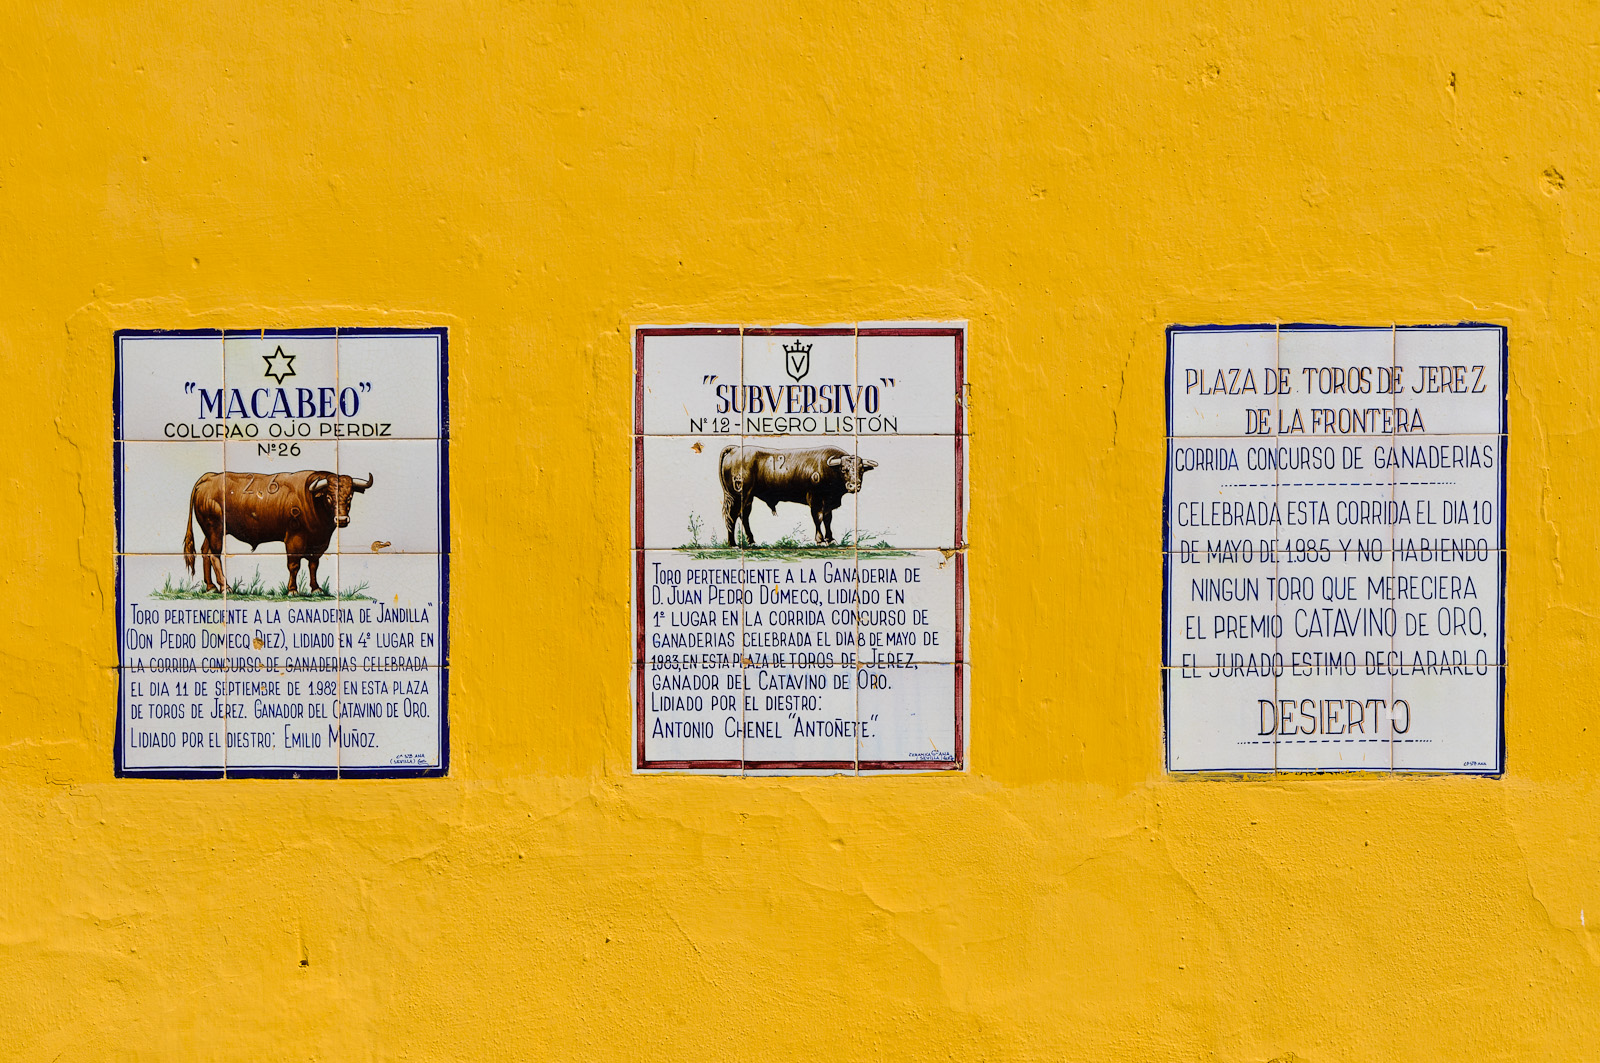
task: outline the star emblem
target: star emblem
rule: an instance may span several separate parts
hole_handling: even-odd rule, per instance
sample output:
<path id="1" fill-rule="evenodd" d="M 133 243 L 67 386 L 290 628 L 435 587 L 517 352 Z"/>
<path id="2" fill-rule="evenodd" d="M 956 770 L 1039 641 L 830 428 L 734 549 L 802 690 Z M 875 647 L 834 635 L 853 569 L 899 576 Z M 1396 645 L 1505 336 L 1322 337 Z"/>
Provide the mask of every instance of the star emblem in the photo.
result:
<path id="1" fill-rule="evenodd" d="M 285 354 L 280 345 L 272 355 L 264 356 L 266 367 L 265 377 L 273 378 L 280 386 L 285 378 L 296 375 L 293 366 L 294 356 Z"/>

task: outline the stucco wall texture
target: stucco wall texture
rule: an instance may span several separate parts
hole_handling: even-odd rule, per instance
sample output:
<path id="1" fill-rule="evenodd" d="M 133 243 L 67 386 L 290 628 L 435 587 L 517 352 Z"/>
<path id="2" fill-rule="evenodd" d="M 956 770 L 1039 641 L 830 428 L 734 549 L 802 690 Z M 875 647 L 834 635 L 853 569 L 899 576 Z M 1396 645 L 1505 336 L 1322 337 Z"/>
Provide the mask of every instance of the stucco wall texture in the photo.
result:
<path id="1" fill-rule="evenodd" d="M 1596 508 L 1600 198 L 1600 17 L 1549 3 L 1259 4 L 463 4 L 372 0 L 328 5 L 10 3 L 0 13 L 0 442 L 7 498 L 0 548 L 0 1057 L 17 1059 L 1578 1060 L 1600 1046 L 1600 848 Z M 1511 329 L 1506 776 L 1178 778 L 1163 774 L 1159 670 L 1164 326 L 1175 321 L 1500 322 Z M 971 389 L 971 771 L 955 776 L 765 779 L 633 775 L 630 769 L 630 328 L 644 323 L 967 319 Z M 397 782 L 116 780 L 111 395 L 115 328 L 442 325 L 451 328 L 453 547 L 450 776 Z"/>

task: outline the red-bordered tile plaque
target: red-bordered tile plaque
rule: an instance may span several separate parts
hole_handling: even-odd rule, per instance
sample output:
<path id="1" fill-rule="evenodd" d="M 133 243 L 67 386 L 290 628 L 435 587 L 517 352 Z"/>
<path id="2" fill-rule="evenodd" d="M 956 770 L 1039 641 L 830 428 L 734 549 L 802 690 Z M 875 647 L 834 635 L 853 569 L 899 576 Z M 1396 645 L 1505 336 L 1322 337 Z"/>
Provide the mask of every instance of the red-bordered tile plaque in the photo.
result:
<path id="1" fill-rule="evenodd" d="M 965 764 L 967 690 L 965 328 L 962 324 L 911 322 L 818 327 L 648 327 L 635 330 L 634 504 L 633 509 L 635 765 L 638 770 L 758 774 L 857 773 L 961 769 Z"/>

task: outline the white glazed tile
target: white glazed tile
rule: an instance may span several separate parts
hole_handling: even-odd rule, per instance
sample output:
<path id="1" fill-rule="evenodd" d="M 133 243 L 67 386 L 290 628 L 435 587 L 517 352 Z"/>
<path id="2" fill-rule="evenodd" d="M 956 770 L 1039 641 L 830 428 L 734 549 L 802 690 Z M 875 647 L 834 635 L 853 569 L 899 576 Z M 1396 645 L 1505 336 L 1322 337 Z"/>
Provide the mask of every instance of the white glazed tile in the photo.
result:
<path id="1" fill-rule="evenodd" d="M 1231 438 L 1186 437 L 1169 439 L 1167 463 L 1167 549 L 1171 552 L 1205 552 L 1222 543 L 1239 544 L 1246 540 L 1270 545 L 1282 534 L 1281 525 L 1272 521 L 1273 506 L 1277 499 L 1277 470 L 1250 467 L 1250 455 L 1271 452 L 1274 441 Z"/>
<path id="2" fill-rule="evenodd" d="M 278 668 L 269 669 L 232 668 L 217 686 L 225 692 L 228 731 L 226 762 L 229 774 L 297 771 L 324 774 L 339 765 L 339 750 L 336 737 L 327 732 L 338 724 L 339 676 L 338 669 L 285 667 L 280 656 Z"/>
<path id="3" fill-rule="evenodd" d="M 771 476 L 787 476 L 790 493 L 800 499 L 796 501 L 779 501 L 774 505 L 753 497 L 749 511 L 750 529 L 759 545 L 796 544 L 802 548 L 824 547 L 832 554 L 849 547 L 854 540 L 859 494 L 842 490 L 847 478 L 843 466 L 855 451 L 855 438 L 848 436 L 780 436 L 744 436 L 741 445 L 744 454 L 758 454 L 759 467 Z M 829 477 L 836 478 L 840 501 L 822 530 L 825 542 L 817 543 L 819 529 L 803 497 L 813 483 L 826 487 Z M 726 528 L 720 503 L 721 483 L 719 474 L 718 530 L 722 532 L 721 541 L 726 542 Z M 736 541 L 742 540 L 742 521 L 736 530 Z M 872 475 L 863 475 L 862 482 L 870 486 Z M 840 461 L 840 466 L 828 466 L 828 461 Z M 826 541 L 827 532 L 831 527 L 832 542 Z M 730 463 L 738 456 L 729 454 Z"/>
<path id="4" fill-rule="evenodd" d="M 440 418 L 441 373 L 444 365 L 440 338 L 432 334 L 342 336 L 337 337 L 337 374 L 341 387 L 356 388 L 356 416 L 340 420 L 355 423 L 353 438 L 380 438 L 425 439 L 443 436 Z"/>
<path id="5" fill-rule="evenodd" d="M 1446 542 L 1487 543 L 1490 550 L 1503 549 L 1504 515 L 1502 511 L 1505 442 L 1502 436 L 1432 436 L 1396 438 L 1395 455 L 1412 465 L 1396 469 L 1395 498 L 1405 504 L 1404 522 L 1396 526 L 1397 537 L 1416 539 L 1419 548 Z M 1419 467 L 1418 462 L 1438 462 L 1435 468 Z"/>
<path id="6" fill-rule="evenodd" d="M 251 473 L 267 476 L 302 471 L 319 471 L 333 473 L 338 472 L 338 444 L 332 440 L 274 440 L 266 439 L 248 440 L 232 439 L 225 444 L 225 458 L 228 470 L 236 474 Z"/>
<path id="7" fill-rule="evenodd" d="M 440 503 L 442 492 L 440 483 L 441 441 L 413 440 L 341 441 L 338 445 L 338 472 L 353 479 L 348 526 L 338 532 L 341 549 L 352 552 L 435 553 L 442 549 Z M 353 489 L 371 479 L 371 486 L 358 492 Z"/>
<path id="8" fill-rule="evenodd" d="M 1289 395 L 1343 400 L 1349 397 L 1361 398 L 1381 393 L 1389 385 L 1370 370 L 1393 367 L 1394 334 L 1389 326 L 1338 326 L 1307 324 L 1288 324 L 1280 327 L 1278 343 L 1278 368 L 1291 370 Z M 1344 369 L 1345 373 L 1333 373 L 1331 369 Z"/>
<path id="9" fill-rule="evenodd" d="M 119 558 L 122 585 L 120 629 L 123 633 L 120 659 L 121 759 L 126 770 L 210 770 L 222 768 L 225 752 L 226 719 L 221 701 L 227 613 L 225 603 L 215 597 L 191 597 L 169 592 L 181 574 L 181 557 L 127 555 Z"/>
<path id="10" fill-rule="evenodd" d="M 1392 539 L 1393 518 L 1398 514 L 1393 485 L 1385 470 L 1348 476 L 1337 472 L 1324 478 L 1313 475 L 1292 479 L 1282 474 L 1277 496 L 1281 516 L 1280 545 L 1287 557 L 1312 559 L 1322 548 L 1335 552 L 1362 544 L 1368 549 L 1388 549 Z"/>
<path id="11" fill-rule="evenodd" d="M 1396 330 L 1396 366 L 1401 370 L 1403 391 L 1396 404 L 1419 413 L 1427 434 L 1504 433 L 1501 330 L 1493 328 L 1411 328 Z"/>
<path id="12" fill-rule="evenodd" d="M 1351 489 L 1373 497 L 1394 485 L 1397 473 L 1389 461 L 1393 436 L 1349 436 L 1336 438 L 1280 437 L 1274 440 L 1248 444 L 1242 460 L 1258 466 L 1271 466 L 1277 475 L 1280 492 L 1314 492 L 1331 503 L 1346 496 Z M 1330 514 L 1330 523 L 1341 524 L 1336 514 Z"/>
<path id="13" fill-rule="evenodd" d="M 1391 762 L 1390 679 L 1383 675 L 1369 675 L 1362 666 L 1353 673 L 1330 675 L 1320 670 L 1304 669 L 1301 675 L 1289 666 L 1276 682 L 1277 771 L 1307 771 L 1390 770 Z"/>
<path id="14" fill-rule="evenodd" d="M 746 666 L 802 667 L 847 665 L 853 658 L 859 641 L 855 612 L 846 607 L 826 604 L 827 590 L 844 584 L 826 582 L 855 572 L 853 552 L 830 552 L 826 559 L 767 557 L 756 551 L 746 555 L 742 574 L 751 599 L 741 612 L 740 647 Z"/>
<path id="15" fill-rule="evenodd" d="M 759 398 L 759 408 L 745 407 L 746 424 L 740 426 L 745 434 L 767 434 L 775 430 L 762 423 L 764 418 L 825 417 L 820 409 L 805 410 L 806 388 L 854 387 L 856 380 L 856 339 L 853 328 L 840 328 L 844 335 L 822 335 L 802 331 L 746 331 L 743 337 L 743 382 L 748 394 Z M 835 415 L 849 414 L 848 402 L 845 409 L 835 411 Z"/>
<path id="16" fill-rule="evenodd" d="M 743 669 L 736 661 L 731 666 L 685 667 L 681 655 L 661 654 L 654 660 L 633 666 L 640 711 L 637 725 L 643 742 L 645 767 L 692 764 L 736 771 L 742 748 L 740 725 L 744 708 Z"/>
<path id="17" fill-rule="evenodd" d="M 830 620 L 856 619 L 857 640 L 856 662 L 864 666 L 896 667 L 914 663 L 952 663 L 964 658 L 964 633 L 959 632 L 957 614 L 957 559 L 937 551 L 884 552 L 860 549 L 855 564 L 856 580 L 852 581 L 844 565 L 829 573 L 836 581 L 824 593 L 824 608 Z"/>
<path id="18" fill-rule="evenodd" d="M 340 621 L 340 656 L 344 664 L 367 670 L 405 675 L 447 663 L 444 659 L 444 603 L 442 599 L 443 555 L 354 553 L 338 556 L 340 596 L 347 611 Z"/>
<path id="19" fill-rule="evenodd" d="M 857 383 L 862 388 L 876 388 L 876 411 L 863 410 L 868 419 L 876 414 L 886 421 L 879 427 L 898 434 L 950 434 L 956 432 L 957 406 L 961 402 L 960 385 L 956 373 L 956 336 L 899 336 L 863 335 L 858 338 Z M 872 397 L 870 393 L 862 393 L 863 404 Z"/>
<path id="20" fill-rule="evenodd" d="M 335 593 L 341 584 L 341 568 L 339 555 L 325 555 L 318 564 L 318 593 L 310 593 L 308 564 L 302 563 L 296 595 L 287 595 L 287 567 L 282 556 L 275 558 L 235 553 L 225 558 L 230 578 L 229 596 L 230 646 L 252 657 L 249 661 L 231 657 L 232 663 L 282 675 L 318 674 L 325 678 L 340 666 L 340 648 L 348 628 L 344 621 L 353 618 L 352 601 Z M 242 632 L 247 636 L 243 639 L 233 637 Z"/>
<path id="21" fill-rule="evenodd" d="M 709 549 L 727 545 L 727 534 L 724 513 L 724 492 L 719 471 L 723 451 L 739 445 L 718 437 L 648 436 L 642 439 L 643 469 L 643 542 L 637 545 L 649 549 L 669 549 L 699 544 Z M 782 510 L 802 514 L 804 508 L 783 504 Z M 757 519 L 753 509 L 751 518 L 754 529 Z M 767 512 L 766 506 L 759 506 L 761 514 Z"/>
<path id="22" fill-rule="evenodd" d="M 810 550 L 770 555 L 760 550 L 745 555 L 743 572 L 748 600 L 742 610 L 741 649 L 747 663 L 791 665 L 847 665 L 854 662 L 859 644 L 856 611 L 850 603 L 857 581 L 854 550 L 817 550 L 822 556 L 806 556 Z"/>
<path id="23" fill-rule="evenodd" d="M 1183 560 L 1184 555 L 1169 555 L 1167 571 L 1167 666 L 1209 672 L 1277 652 L 1279 621 L 1277 615 L 1277 564 L 1271 554 L 1252 551 L 1244 561 L 1245 551 L 1196 551 L 1190 560 Z"/>
<path id="24" fill-rule="evenodd" d="M 182 553 L 186 529 L 191 520 L 190 503 L 198 481 L 208 474 L 220 474 L 224 467 L 224 450 L 222 442 L 153 442 L 129 441 L 121 446 L 121 471 L 120 550 L 129 553 Z M 204 531 L 199 521 L 192 521 L 192 536 L 197 549 L 204 541 Z"/>
<path id="25" fill-rule="evenodd" d="M 1279 432 L 1297 427 L 1303 435 L 1324 443 L 1329 436 L 1385 434 L 1393 430 L 1394 413 L 1384 415 L 1367 411 L 1395 408 L 1394 336 L 1391 328 L 1322 328 L 1311 326 L 1285 326 L 1279 333 L 1279 377 L 1286 375 L 1289 390 L 1279 397 Z"/>
<path id="26" fill-rule="evenodd" d="M 1395 560 L 1394 578 L 1386 589 L 1401 619 L 1395 642 L 1397 666 L 1425 674 L 1434 670 L 1477 672 L 1481 668 L 1503 665 L 1502 590 L 1506 555 L 1498 550 L 1486 553 L 1473 549 L 1410 555 Z"/>
<path id="27" fill-rule="evenodd" d="M 262 441 L 234 439 L 226 442 L 224 458 L 230 486 L 224 494 L 224 518 L 230 550 L 254 547 L 258 552 L 284 553 L 286 532 L 302 523 L 308 532 L 320 525 L 328 536 L 324 552 L 337 553 L 341 536 L 330 501 L 320 501 L 307 494 L 307 485 L 317 480 L 317 474 L 338 475 L 338 444 L 331 441 Z M 307 535 L 304 541 L 309 549 L 319 540 L 317 535 Z M 301 519 L 289 513 L 296 508 L 313 515 Z"/>
<path id="28" fill-rule="evenodd" d="M 119 560 L 121 587 L 120 628 L 124 633 L 119 664 L 174 671 L 175 675 L 190 672 L 202 678 L 222 667 L 217 659 L 225 643 L 226 610 L 221 596 L 192 588 L 182 555 L 123 555 Z"/>
<path id="29" fill-rule="evenodd" d="M 965 699 L 966 668 L 947 663 L 935 664 L 921 663 L 906 667 L 861 667 L 856 675 L 858 713 L 860 720 L 859 756 L 864 771 L 879 765 L 923 764 L 930 770 L 953 766 L 961 757 L 957 736 L 957 718 Z"/>
<path id="30" fill-rule="evenodd" d="M 326 773 L 339 767 L 339 748 L 328 729 L 336 725 L 338 676 L 337 669 L 288 667 L 284 656 L 272 652 L 277 668 L 231 670 L 225 681 L 229 706 L 226 764 L 230 775 L 269 772 L 293 772 Z M 267 624 L 252 625 L 253 642 L 272 632 Z M 302 637 L 313 633 L 306 625 L 294 625 Z M 332 654 L 332 649 L 322 648 L 311 652 L 321 655 Z"/>
<path id="31" fill-rule="evenodd" d="M 1164 669 L 1169 769 L 1176 772 L 1213 771 L 1273 771 L 1275 739 L 1270 723 L 1275 694 L 1273 675 L 1214 677 L 1205 673 L 1179 669 Z"/>
<path id="32" fill-rule="evenodd" d="M 226 597 L 231 605 L 242 605 L 253 608 L 264 604 L 275 608 L 282 605 L 312 603 L 325 607 L 331 604 L 340 583 L 339 555 L 329 552 L 317 559 L 317 591 L 311 591 L 310 558 L 300 562 L 294 595 L 290 595 L 288 556 L 280 549 L 270 553 L 265 547 L 255 553 L 234 545 L 221 556 L 228 585 Z"/>
<path id="33" fill-rule="evenodd" d="M 132 770 L 220 769 L 224 764 L 229 715 L 242 712 L 228 695 L 229 669 L 236 660 L 231 646 L 247 644 L 248 636 L 237 613 L 220 596 L 193 589 L 180 556 L 126 555 L 120 558 L 122 586 L 123 767 Z"/>
<path id="34" fill-rule="evenodd" d="M 1492 668 L 1461 673 L 1396 675 L 1393 680 L 1394 762 L 1395 770 L 1493 773 L 1499 770 L 1499 754 L 1502 669 Z"/>
<path id="35" fill-rule="evenodd" d="M 741 432 L 741 412 L 747 406 L 740 391 L 742 352 L 740 335 L 707 335 L 671 336 L 646 334 L 643 338 L 642 409 L 643 434 L 651 435 L 694 435 L 735 437 Z"/>
<path id="36" fill-rule="evenodd" d="M 856 669 L 844 666 L 795 667 L 772 665 L 747 665 L 744 670 L 744 757 L 746 770 L 774 769 L 787 766 L 805 766 L 834 771 L 853 771 L 856 754 Z"/>
<path id="37" fill-rule="evenodd" d="M 751 607 L 755 595 L 744 585 L 741 557 L 716 557 L 684 551 L 635 551 L 637 581 L 632 699 L 635 712 L 635 767 L 640 770 L 688 770 L 737 775 L 741 769 L 739 720 L 742 713 L 742 654 L 740 639 L 744 609 Z"/>
<path id="38" fill-rule="evenodd" d="M 218 700 L 209 693 L 214 681 L 185 675 L 121 669 L 121 694 L 124 717 L 122 727 L 122 761 L 125 771 L 199 771 L 220 770 L 224 766 L 226 727 Z"/>
<path id="39" fill-rule="evenodd" d="M 240 334 L 230 333 L 224 340 L 224 379 L 227 390 L 224 417 L 232 437 L 266 441 L 276 438 L 293 438 L 301 423 L 311 439 L 332 439 L 332 426 L 345 418 L 340 411 L 335 337 L 319 336 Z M 346 398 L 347 410 L 353 400 Z"/>
<path id="40" fill-rule="evenodd" d="M 738 668 L 744 651 L 740 637 L 747 614 L 757 610 L 758 587 L 745 583 L 745 565 L 740 557 L 703 556 L 685 550 L 638 551 L 643 560 L 642 627 L 636 631 L 635 660 L 651 662 L 669 670 Z"/>
<path id="41" fill-rule="evenodd" d="M 887 546 L 900 549 L 955 549 L 964 539 L 964 514 L 958 512 L 958 449 L 964 444 L 960 436 L 900 436 L 896 437 L 861 437 L 857 445 L 860 458 L 877 464 L 866 471 L 856 504 L 859 541 L 868 546 Z"/>
<path id="42" fill-rule="evenodd" d="M 229 471 L 238 474 L 252 473 L 267 476 L 303 471 L 318 471 L 332 473 L 338 472 L 338 444 L 331 440 L 276 441 L 268 440 L 235 440 L 225 443 L 225 457 Z"/>
<path id="43" fill-rule="evenodd" d="M 1289 667 L 1300 661 L 1318 669 L 1336 658 L 1359 670 L 1370 660 L 1380 660 L 1391 649 L 1399 618 L 1386 596 L 1392 571 L 1392 556 L 1387 550 L 1367 551 L 1341 545 L 1348 541 L 1334 537 L 1313 548 L 1297 549 L 1293 538 L 1280 552 L 1275 586 L 1282 630 L 1277 647 Z"/>
<path id="44" fill-rule="evenodd" d="M 120 422 L 122 439 L 139 440 L 205 439 L 220 430 L 223 380 L 223 341 L 220 335 L 206 337 L 128 336 L 119 341 Z"/>
<path id="45" fill-rule="evenodd" d="M 1173 437 L 1262 435 L 1275 425 L 1278 402 L 1275 392 L 1277 357 L 1277 330 L 1270 329 L 1176 330 L 1171 337 L 1169 432 Z"/>
<path id="46" fill-rule="evenodd" d="M 219 648 L 224 621 L 222 596 L 190 586 L 198 581 L 198 559 L 195 578 L 189 577 L 182 554 L 158 555 L 123 555 L 118 558 L 121 583 L 120 629 L 125 632 L 122 663 L 127 663 L 126 653 L 137 649 L 141 656 L 171 657 L 176 668 L 201 667 L 201 653 Z M 148 646 L 130 633 L 135 629 L 151 633 Z"/>
<path id="47" fill-rule="evenodd" d="M 440 768 L 442 727 L 445 706 L 445 675 L 439 667 L 401 672 L 357 668 L 340 672 L 336 719 L 323 729 L 324 740 L 337 745 L 341 775 L 357 775 L 399 770 Z"/>

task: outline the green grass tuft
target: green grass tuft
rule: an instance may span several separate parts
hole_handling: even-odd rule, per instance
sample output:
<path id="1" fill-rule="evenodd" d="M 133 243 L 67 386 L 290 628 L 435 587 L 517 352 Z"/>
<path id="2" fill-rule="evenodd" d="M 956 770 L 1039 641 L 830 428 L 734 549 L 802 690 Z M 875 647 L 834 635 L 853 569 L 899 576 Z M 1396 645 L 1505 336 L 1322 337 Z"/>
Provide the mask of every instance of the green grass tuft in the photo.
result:
<path id="1" fill-rule="evenodd" d="M 225 596 L 228 600 L 251 601 L 290 601 L 374 600 L 368 592 L 368 584 L 365 580 L 332 595 L 324 583 L 317 594 L 305 590 L 305 580 L 302 576 L 299 591 L 291 597 L 288 593 L 287 579 L 275 586 L 269 586 L 262 581 L 260 573 L 256 571 L 248 583 L 236 578 L 229 582 L 226 595 L 207 589 L 203 580 L 178 578 L 175 582 L 171 575 L 166 576 L 163 586 L 152 592 L 151 597 L 158 600 L 222 600 Z"/>
<path id="2" fill-rule="evenodd" d="M 869 559 L 887 557 L 909 556 L 910 551 L 895 548 L 880 534 L 861 534 L 854 528 L 841 533 L 834 544 L 815 544 L 812 533 L 797 523 L 788 533 L 766 544 L 747 542 L 742 527 L 735 528 L 736 545 L 732 547 L 699 541 L 704 524 L 698 514 L 691 513 L 689 519 L 690 541 L 678 547 L 678 551 L 688 553 L 696 560 L 724 560 L 747 559 L 792 561 L 797 560 L 842 558 Z"/>

